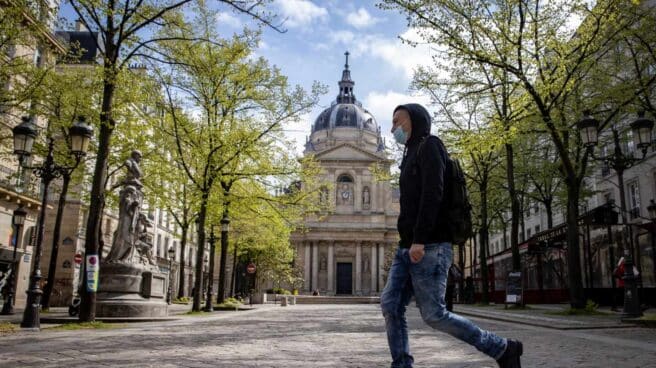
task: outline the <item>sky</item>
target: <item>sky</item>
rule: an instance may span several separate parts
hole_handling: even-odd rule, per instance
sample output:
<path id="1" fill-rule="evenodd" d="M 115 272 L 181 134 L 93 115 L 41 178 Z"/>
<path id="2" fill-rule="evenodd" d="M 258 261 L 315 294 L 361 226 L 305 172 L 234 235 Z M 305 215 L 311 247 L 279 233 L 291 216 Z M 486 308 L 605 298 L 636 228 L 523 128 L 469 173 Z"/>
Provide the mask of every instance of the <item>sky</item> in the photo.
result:
<path id="1" fill-rule="evenodd" d="M 394 147 L 390 131 L 392 111 L 399 104 L 411 102 L 428 103 L 430 98 L 410 95 L 409 88 L 416 65 L 430 65 L 431 51 L 425 44 L 414 47 L 402 43 L 399 36 L 417 41 L 417 35 L 406 27 L 405 16 L 397 12 L 379 10 L 376 6 L 377 1 L 315 0 L 274 0 L 267 10 L 277 14 L 277 21 L 283 21 L 284 34 L 264 27 L 260 48 L 255 52 L 280 68 L 291 84 L 310 90 L 314 80 L 327 85 L 330 91 L 320 99 L 319 105 L 308 115 L 304 115 L 301 122 L 286 127 L 286 134 L 296 141 L 296 153 L 302 153 L 306 137 L 310 134 L 311 125 L 320 112 L 336 98 L 345 60 L 344 51 L 350 51 L 349 62 L 352 78 L 355 82 L 354 95 L 374 116 L 381 127 L 388 147 Z M 218 28 L 223 35 L 241 31 L 244 26 L 255 26 L 253 20 L 232 11 L 227 7 L 222 7 L 216 19 Z M 59 14 L 70 20 L 74 19 L 72 11 L 64 6 Z"/>
<path id="2" fill-rule="evenodd" d="M 275 0 L 271 10 L 277 14 L 287 32 L 282 34 L 271 30 L 264 30 L 262 46 L 258 53 L 280 68 L 292 84 L 298 84 L 309 90 L 314 80 L 327 85 L 330 91 L 321 98 L 319 105 L 299 123 L 289 126 L 287 134 L 297 140 L 296 151 L 301 152 L 315 118 L 336 98 L 345 60 L 344 52 L 348 50 L 351 76 L 355 82 L 354 95 L 374 116 L 381 127 L 389 147 L 394 147 L 390 131 L 392 112 L 397 105 L 410 102 L 429 103 L 427 96 L 413 96 L 408 92 L 414 69 L 419 65 L 431 65 L 430 48 L 425 45 L 413 47 L 401 42 L 399 36 L 417 41 L 417 34 L 407 28 L 405 17 L 401 13 L 377 9 L 375 1 L 301 0 Z M 234 27 L 237 31 L 244 21 L 232 13 L 224 12 L 218 16 L 219 27 Z"/>

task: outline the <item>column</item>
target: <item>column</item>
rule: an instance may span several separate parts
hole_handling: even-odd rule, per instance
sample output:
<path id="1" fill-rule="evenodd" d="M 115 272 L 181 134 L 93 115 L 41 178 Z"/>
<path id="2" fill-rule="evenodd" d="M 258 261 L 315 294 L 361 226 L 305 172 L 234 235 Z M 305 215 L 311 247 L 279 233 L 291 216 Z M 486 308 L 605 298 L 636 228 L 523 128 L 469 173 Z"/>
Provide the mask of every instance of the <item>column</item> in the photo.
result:
<path id="1" fill-rule="evenodd" d="M 378 286 L 377 288 L 378 292 L 382 292 L 385 286 L 383 274 L 384 274 L 384 270 L 383 268 L 385 260 L 384 258 L 385 256 L 385 243 L 379 243 L 378 254 L 378 263 L 377 267 L 378 271 Z"/>
<path id="2" fill-rule="evenodd" d="M 307 291 L 311 292 L 310 285 L 311 277 L 310 273 L 311 269 L 310 247 L 310 243 L 306 240 L 304 243 L 304 290 Z"/>
<path id="3" fill-rule="evenodd" d="M 356 271 L 355 280 L 355 295 L 361 295 L 362 273 L 361 267 L 362 265 L 362 242 L 358 241 L 356 244 L 356 257 L 355 264 L 356 262 L 355 273 Z"/>
<path id="4" fill-rule="evenodd" d="M 314 241 L 313 243 L 312 241 L 312 272 L 311 279 L 312 281 L 311 286 L 312 290 L 318 290 L 318 276 L 319 266 L 318 245 L 318 241 Z"/>
<path id="5" fill-rule="evenodd" d="M 373 295 L 377 292 L 377 270 L 376 266 L 377 256 L 377 243 L 371 243 L 371 249 L 370 262 L 371 260 L 370 269 L 370 280 L 371 284 L 370 289 L 370 294 Z"/>
<path id="6" fill-rule="evenodd" d="M 328 250 L 327 273 L 327 277 L 328 293 L 333 294 L 333 296 L 335 292 L 334 283 L 334 267 L 335 269 L 334 260 L 334 241 L 330 241 Z"/>

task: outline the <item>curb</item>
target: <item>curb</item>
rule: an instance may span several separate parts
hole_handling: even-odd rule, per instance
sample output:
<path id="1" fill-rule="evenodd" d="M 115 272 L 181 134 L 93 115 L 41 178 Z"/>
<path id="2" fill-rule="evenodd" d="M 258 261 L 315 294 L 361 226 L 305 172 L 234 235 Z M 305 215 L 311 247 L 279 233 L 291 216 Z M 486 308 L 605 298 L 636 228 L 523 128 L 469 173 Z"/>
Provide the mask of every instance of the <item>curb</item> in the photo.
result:
<path id="1" fill-rule="evenodd" d="M 180 317 L 96 317 L 95 321 L 110 323 L 122 323 L 155 322 L 162 322 L 180 320 Z M 55 324 L 59 324 L 74 323 L 79 322 L 79 319 L 76 317 L 43 317 L 39 319 L 41 323 Z"/>
<path id="2" fill-rule="evenodd" d="M 649 328 L 656 328 L 656 320 L 652 320 L 632 319 L 622 319 L 622 322 L 626 323 L 630 323 L 634 324 L 639 325 L 642 327 Z"/>
<path id="3" fill-rule="evenodd" d="M 558 330 L 581 330 L 604 329 L 611 329 L 635 327 L 628 324 L 628 323 L 632 323 L 635 321 L 627 322 L 627 325 L 616 324 L 608 325 L 589 325 L 575 326 L 557 325 L 525 320 L 527 319 L 515 319 L 503 317 L 478 314 L 465 311 L 454 311 L 458 314 L 485 319 L 500 321 L 532 326 Z"/>

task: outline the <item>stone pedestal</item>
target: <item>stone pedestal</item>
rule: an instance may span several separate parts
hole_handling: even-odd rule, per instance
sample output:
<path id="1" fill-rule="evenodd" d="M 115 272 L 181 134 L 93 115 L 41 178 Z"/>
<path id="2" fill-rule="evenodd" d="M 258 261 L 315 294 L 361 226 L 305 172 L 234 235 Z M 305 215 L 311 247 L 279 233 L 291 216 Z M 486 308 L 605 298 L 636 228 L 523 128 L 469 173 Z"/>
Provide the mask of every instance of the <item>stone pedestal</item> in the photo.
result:
<path id="1" fill-rule="evenodd" d="M 154 267 L 137 264 L 114 262 L 100 264 L 100 274 L 97 297 L 96 315 L 100 317 L 164 317 L 168 315 L 168 306 L 166 298 L 168 275 L 159 271 Z"/>

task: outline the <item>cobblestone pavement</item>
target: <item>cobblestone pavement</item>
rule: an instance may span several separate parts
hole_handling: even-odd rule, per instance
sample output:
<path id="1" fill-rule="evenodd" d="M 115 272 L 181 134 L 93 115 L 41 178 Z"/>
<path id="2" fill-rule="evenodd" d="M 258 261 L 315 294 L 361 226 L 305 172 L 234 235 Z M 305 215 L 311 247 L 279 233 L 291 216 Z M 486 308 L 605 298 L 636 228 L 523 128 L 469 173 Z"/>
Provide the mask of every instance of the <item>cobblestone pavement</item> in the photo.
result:
<path id="1" fill-rule="evenodd" d="M 219 312 L 209 316 L 186 317 L 177 321 L 132 324 L 116 329 L 61 331 L 21 332 L 0 336 L 0 367 L 272 367 L 388 367 L 389 363 L 383 320 L 378 305 L 297 305 L 288 307 L 264 306 L 254 311 L 238 312 Z M 518 338 L 524 341 L 525 350 L 523 367 L 618 367 L 635 368 L 656 367 L 656 334 L 653 329 L 638 328 L 564 331 L 472 318 L 483 328 L 492 330 L 504 336 Z M 416 308 L 410 307 L 409 316 L 411 347 L 416 360 L 415 367 L 497 367 L 493 361 L 469 346 L 423 325 Z"/>

